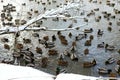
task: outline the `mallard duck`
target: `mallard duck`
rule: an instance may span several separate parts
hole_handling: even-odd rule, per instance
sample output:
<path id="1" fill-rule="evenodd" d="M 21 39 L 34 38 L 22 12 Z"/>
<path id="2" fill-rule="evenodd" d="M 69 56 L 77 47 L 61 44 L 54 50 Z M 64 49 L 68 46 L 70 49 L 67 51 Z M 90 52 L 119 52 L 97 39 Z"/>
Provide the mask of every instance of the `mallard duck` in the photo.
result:
<path id="1" fill-rule="evenodd" d="M 89 33 L 93 32 L 93 29 L 91 28 L 89 29 L 84 29 L 84 33 Z"/>
<path id="2" fill-rule="evenodd" d="M 9 42 L 9 39 L 7 38 L 2 38 L 1 41 L 4 42 Z"/>
<path id="3" fill-rule="evenodd" d="M 73 53 L 77 50 L 76 47 L 77 46 L 72 46 L 70 49 L 71 52 Z"/>
<path id="4" fill-rule="evenodd" d="M 39 39 L 38 40 L 40 44 L 45 44 L 47 42 L 45 40 Z"/>
<path id="5" fill-rule="evenodd" d="M 55 41 L 56 40 L 56 36 L 54 34 L 52 37 L 52 41 Z"/>
<path id="6" fill-rule="evenodd" d="M 68 62 L 64 60 L 58 60 L 58 65 L 61 66 L 68 66 Z"/>
<path id="7" fill-rule="evenodd" d="M 48 55 L 54 55 L 58 54 L 58 51 L 54 49 L 50 49 L 48 52 Z"/>
<path id="8" fill-rule="evenodd" d="M 86 40 L 85 44 L 83 45 L 87 46 L 91 46 L 91 40 Z"/>
<path id="9" fill-rule="evenodd" d="M 65 54 L 63 55 L 70 57 L 70 52 L 67 50 L 66 49 L 63 53 Z"/>
<path id="10" fill-rule="evenodd" d="M 98 37 L 99 35 L 102 36 L 103 34 L 103 30 L 102 32 L 99 28 L 97 33 Z"/>
<path id="11" fill-rule="evenodd" d="M 27 44 L 27 43 L 31 43 L 31 41 L 32 40 L 23 38 L 23 42 Z"/>
<path id="12" fill-rule="evenodd" d="M 4 44 L 4 48 L 8 50 L 10 50 L 10 46 L 8 44 Z"/>
<path id="13" fill-rule="evenodd" d="M 106 49 L 110 51 L 116 50 L 115 49 L 115 47 L 110 45 L 109 44 L 107 48 Z"/>
<path id="14" fill-rule="evenodd" d="M 39 34 L 37 33 L 33 33 L 32 36 L 37 37 L 39 37 Z"/>
<path id="15" fill-rule="evenodd" d="M 84 68 L 88 68 L 96 65 L 96 60 L 94 58 L 92 62 L 84 62 L 83 65 Z"/>
<path id="16" fill-rule="evenodd" d="M 76 40 L 80 40 L 86 37 L 85 34 L 79 34 L 76 36 Z"/>
<path id="17" fill-rule="evenodd" d="M 89 54 L 89 49 L 87 47 L 84 51 L 85 56 L 86 55 Z"/>
<path id="18" fill-rule="evenodd" d="M 107 64 L 111 64 L 115 62 L 115 59 L 111 57 L 109 58 L 105 61 L 106 66 Z"/>
<path id="19" fill-rule="evenodd" d="M 72 61 L 78 61 L 78 58 L 76 54 L 74 53 L 72 53 L 70 57 Z"/>
<path id="20" fill-rule="evenodd" d="M 42 49 L 38 47 L 36 47 L 36 52 L 40 54 L 42 54 Z"/>
<path id="21" fill-rule="evenodd" d="M 19 43 L 17 43 L 16 46 L 16 48 L 21 50 L 22 48 L 23 50 L 23 44 Z"/>
<path id="22" fill-rule="evenodd" d="M 115 71 L 119 74 L 120 74 L 120 65 L 116 65 L 115 67 Z"/>
<path id="23" fill-rule="evenodd" d="M 102 68 L 98 68 L 98 73 L 101 74 L 109 74 L 113 71 L 110 69 Z"/>
<path id="24" fill-rule="evenodd" d="M 120 65 L 120 60 L 119 61 L 118 59 L 117 64 Z"/>
<path id="25" fill-rule="evenodd" d="M 51 48 L 55 46 L 54 43 L 55 42 L 46 42 L 45 45 L 46 48 Z"/>
<path id="26" fill-rule="evenodd" d="M 48 58 L 47 57 L 43 57 L 41 60 L 41 66 L 42 68 L 46 68 L 48 64 Z"/>
<path id="27" fill-rule="evenodd" d="M 102 43 L 97 45 L 97 48 L 104 48 L 105 46 L 104 42 L 102 42 Z"/>

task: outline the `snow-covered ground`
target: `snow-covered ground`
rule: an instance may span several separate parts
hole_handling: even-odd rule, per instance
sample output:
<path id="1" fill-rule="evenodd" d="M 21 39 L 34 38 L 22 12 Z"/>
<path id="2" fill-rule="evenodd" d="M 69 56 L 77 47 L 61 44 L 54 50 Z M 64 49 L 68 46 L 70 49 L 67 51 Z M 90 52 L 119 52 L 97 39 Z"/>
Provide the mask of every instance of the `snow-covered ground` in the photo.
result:
<path id="1" fill-rule="evenodd" d="M 94 77 L 81 75 L 71 73 L 67 73 L 65 74 L 59 74 L 56 79 L 57 80 L 97 80 L 99 78 Z"/>
<path id="2" fill-rule="evenodd" d="M 55 76 L 44 72 L 42 71 L 37 70 L 30 67 L 15 66 L 14 65 L 4 64 L 1 63 L 0 66 L 0 80 L 54 80 L 54 78 Z"/>
<path id="3" fill-rule="evenodd" d="M 30 67 L 15 66 L 7 64 L 0 64 L 0 80 L 84 80 L 82 79 L 86 80 L 90 79 L 88 80 L 96 80 L 96 78 L 94 77 L 80 75 L 74 74 L 60 74 L 57 76 L 51 75 L 39 70 L 34 69 Z"/>
<path id="4" fill-rule="evenodd" d="M 1 62 L 0 67 L 0 80 L 108 80 L 111 78 L 96 77 L 87 76 L 81 75 L 70 73 L 62 73 L 56 76 L 54 75 L 49 74 L 39 70 L 34 69 L 30 67 L 17 66 L 6 64 L 2 64 Z"/>

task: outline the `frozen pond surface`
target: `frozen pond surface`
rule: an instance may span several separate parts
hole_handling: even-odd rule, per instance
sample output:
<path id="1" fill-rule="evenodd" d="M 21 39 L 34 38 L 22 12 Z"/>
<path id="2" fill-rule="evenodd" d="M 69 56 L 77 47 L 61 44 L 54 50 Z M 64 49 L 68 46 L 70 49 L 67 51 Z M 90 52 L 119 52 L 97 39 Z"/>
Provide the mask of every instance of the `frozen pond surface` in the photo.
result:
<path id="1" fill-rule="evenodd" d="M 41 47 L 43 52 L 43 56 L 48 56 L 47 54 L 49 49 L 44 47 L 43 45 L 39 44 L 38 39 L 40 38 L 41 40 L 43 36 L 48 35 L 49 37 L 49 41 L 52 41 L 52 35 L 55 34 L 57 38 L 56 42 L 55 40 L 54 42 L 56 46 L 54 47 L 59 53 L 63 53 L 64 50 L 68 49 L 72 46 L 72 42 L 76 40 L 75 39 L 76 35 L 83 33 L 84 29 L 88 29 L 93 28 L 93 32 L 92 33 L 88 33 L 88 35 L 87 39 L 84 39 L 76 41 L 77 45 L 76 44 L 77 49 L 76 53 L 79 57 L 79 61 L 77 62 L 71 61 L 70 58 L 66 57 L 65 58 L 69 63 L 68 67 L 60 67 L 66 69 L 68 73 L 74 73 L 86 75 L 96 76 L 100 76 L 97 71 L 97 68 L 100 67 L 104 67 L 109 68 L 113 70 L 113 72 L 115 72 L 114 68 L 116 64 L 116 62 L 112 64 L 108 65 L 103 64 L 106 60 L 107 59 L 112 56 L 113 57 L 117 60 L 120 59 L 120 54 L 117 52 L 120 47 L 120 26 L 117 25 L 117 22 L 119 22 L 120 16 L 120 14 L 115 14 L 114 10 L 117 9 L 119 10 L 120 4 L 119 6 L 120 3 L 117 2 L 117 0 L 111 0 L 111 3 L 115 3 L 115 6 L 113 7 L 106 5 L 106 0 L 97 0 L 97 2 L 96 4 L 95 2 L 96 0 L 94 0 L 90 2 L 88 0 L 84 0 L 83 2 L 84 6 L 80 7 L 78 8 L 80 9 L 73 8 L 65 11 L 68 13 L 74 18 L 64 17 L 58 18 L 58 21 L 54 20 L 57 18 L 53 17 L 54 18 L 50 17 L 46 19 L 47 18 L 39 20 L 43 22 L 38 26 L 43 27 L 47 27 L 47 29 L 65 29 L 72 24 L 72 27 L 79 27 L 80 29 L 78 30 L 74 29 L 76 30 L 61 31 L 62 35 L 64 35 L 68 41 L 69 44 L 66 46 L 61 44 L 60 40 L 59 40 L 57 35 L 57 31 L 42 31 L 44 30 L 36 31 L 22 31 L 20 34 L 22 35 L 17 39 L 18 43 L 23 43 L 23 38 L 27 38 L 31 39 L 32 44 L 24 44 L 24 49 L 29 48 L 34 54 L 34 56 L 38 56 L 36 57 L 42 56 L 35 52 L 35 48 L 37 47 Z M 42 0 L 28 1 L 30 0 L 19 0 L 21 1 L 13 0 L 6 0 L 2 3 L 0 3 L 1 10 L 2 10 L 2 6 L 7 4 L 7 2 L 12 3 L 17 9 L 15 10 L 17 11 L 12 14 L 14 17 L 13 21 L 16 19 L 24 19 L 28 21 L 29 20 L 31 20 L 27 18 L 30 17 L 27 13 L 28 11 L 32 14 L 31 19 L 40 14 L 44 14 L 44 9 L 46 6 L 46 10 L 53 9 L 57 9 L 56 5 L 57 6 L 60 5 L 65 4 L 65 1 L 60 0 L 55 3 L 51 0 L 48 1 L 52 3 L 44 2 L 45 0 L 40 1 Z M 8 43 L 11 47 L 11 49 L 9 51 L 3 48 L 5 43 L 1 42 L 0 44 L 1 52 L 0 59 L 2 60 L 3 58 L 8 59 L 13 59 L 11 54 L 9 54 L 13 51 L 14 35 L 12 34 L 3 34 L 5 35 L 1 35 L 0 38 L 4 37 L 9 38 L 9 43 Z M 49 63 L 47 68 L 42 68 L 38 66 L 35 68 L 37 68 L 52 74 L 55 74 L 55 68 L 58 66 L 57 63 L 58 56 L 49 56 Z M 107 51 L 106 53 L 105 49 L 101 48 L 97 48 L 97 44 L 103 43 L 101 42 L 104 42 L 110 45 L 116 46 L 114 51 Z M 95 58 L 97 62 L 97 65 L 93 67 L 89 68 L 83 68 L 83 61 L 90 60 L 92 59 Z M 88 40 L 90 35 L 94 35 L 94 39 L 92 41 L 92 45 L 88 47 L 89 46 L 84 46 L 85 41 Z M 104 14 L 101 12 L 107 11 L 105 12 L 110 13 L 111 13 L 111 17 L 115 15 L 115 19 L 111 18 L 112 17 L 106 18 L 104 18 Z M 99 28 L 100 29 L 102 30 L 104 34 L 100 37 L 97 36 L 97 32 Z M 36 32 L 41 36 L 39 38 L 33 37 L 32 34 Z M 87 47 L 88 48 L 90 53 L 88 55 L 84 55 L 84 51 Z M 92 9 L 95 13 L 95 15 L 87 16 L 91 11 Z M 38 13 L 36 14 L 35 15 L 34 11 L 30 11 L 31 9 L 36 10 L 38 10 Z M 96 22 L 96 20 L 100 15 L 101 17 L 101 18 L 99 22 Z M 72 37 L 70 39 L 68 35 L 70 31 L 72 33 Z M 33 24 L 28 27 L 35 27 L 36 25 L 36 23 Z M 89 22 L 85 22 L 83 18 L 87 18 Z M 112 31 L 108 31 L 108 27 L 110 26 L 112 29 Z M 26 6 L 22 6 L 22 3 L 26 3 Z M 109 25 L 109 21 L 110 22 L 112 22 L 112 25 Z M 94 10 L 98 8 L 100 9 L 97 11 Z M 81 15 L 81 13 L 82 12 L 85 14 Z M 45 3 L 46 5 L 41 4 Z M 1 22 L 1 26 L 2 28 L 2 24 Z M 37 3 L 40 2 L 39 4 Z M 99 3 L 102 2 L 101 4 Z M 104 75 L 107 76 L 109 75 Z M 18 14 L 19 12 L 19 16 Z"/>

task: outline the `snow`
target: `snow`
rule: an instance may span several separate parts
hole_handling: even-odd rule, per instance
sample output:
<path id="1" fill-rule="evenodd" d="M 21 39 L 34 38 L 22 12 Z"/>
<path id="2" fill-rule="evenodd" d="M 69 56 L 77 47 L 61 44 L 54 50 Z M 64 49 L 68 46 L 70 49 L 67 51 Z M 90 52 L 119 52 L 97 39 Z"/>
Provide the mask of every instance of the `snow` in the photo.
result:
<path id="1" fill-rule="evenodd" d="M 87 76 L 75 74 L 70 73 L 72 74 L 59 74 L 56 79 L 57 80 L 96 80 L 98 78 Z"/>
<path id="2" fill-rule="evenodd" d="M 63 73 L 59 74 L 57 77 L 56 76 L 46 73 L 39 70 L 34 69 L 30 67 L 14 66 L 16 65 L 2 64 L 1 62 L 0 67 L 0 80 L 54 80 L 55 77 L 56 77 L 56 79 L 55 80 L 84 80 L 82 79 L 87 80 L 94 80 L 98 79 L 94 77 L 79 75 L 77 74 Z"/>
<path id="3" fill-rule="evenodd" d="M 65 17 L 61 15 L 59 16 L 58 15 L 59 13 L 63 13 L 67 10 L 71 8 L 76 8 L 81 5 L 77 3 L 68 3 L 68 4 L 60 8 L 48 10 L 43 14 L 41 14 L 27 22 L 25 25 L 26 27 L 34 22 L 43 18 L 44 17 L 51 17 L 49 16 L 53 17 Z"/>
<path id="4" fill-rule="evenodd" d="M 62 73 L 56 76 L 54 75 L 49 74 L 39 70 L 31 68 L 32 67 L 26 67 L 13 65 L 1 63 L 0 66 L 0 80 L 110 80 L 106 77 L 107 78 L 103 77 L 105 78 L 101 77 L 97 77 L 87 76 L 77 74 L 69 73 Z"/>
<path id="5" fill-rule="evenodd" d="M 26 30 L 41 30 L 39 29 L 43 30 L 46 30 L 46 27 L 41 27 L 37 28 L 39 27 L 28 28 L 30 27 L 26 28 Z"/>
<path id="6" fill-rule="evenodd" d="M 34 69 L 30 67 L 15 66 L 14 65 L 4 64 L 1 63 L 0 66 L 0 80 L 55 80 L 52 78 L 56 76 L 52 75 L 51 75 L 41 71 Z"/>
<path id="7" fill-rule="evenodd" d="M 68 18 L 68 17 L 63 16 L 65 15 L 59 15 L 59 13 L 63 13 L 67 10 L 71 8 L 76 8 L 80 6 L 80 4 L 76 3 L 68 3 L 68 4 L 63 6 L 59 8 L 48 10 L 43 14 L 41 14 L 35 17 L 28 21 L 27 22 L 26 24 L 18 27 L 10 27 L 12 26 L 2 27 L 0 30 L 1 31 L 3 32 L 0 32 L 0 34 L 2 34 L 6 32 L 16 32 L 21 31 L 27 29 L 25 28 L 30 29 L 34 29 L 32 30 L 40 29 L 44 29 L 45 31 L 46 27 L 38 28 L 26 28 L 31 24 L 43 18 L 44 17 L 49 18 L 47 17 L 51 18 L 49 17 L 55 17 Z M 65 30 L 71 30 L 77 28 L 75 27 L 72 28 L 68 29 L 70 28 L 60 29 L 49 29 L 54 31 L 55 30 L 62 30 L 60 31 Z M 74 16 L 76 17 L 69 17 L 69 19 L 79 17 L 77 18 L 82 18 L 82 19 L 85 17 Z M 81 26 L 87 25 L 85 24 Z"/>
<path id="8" fill-rule="evenodd" d="M 81 5 L 77 3 L 68 3 L 67 5 L 63 6 L 60 8 L 59 8 L 48 10 L 43 14 L 41 14 L 35 17 L 28 21 L 27 22 L 26 24 L 18 27 L 10 27 L 12 26 L 2 27 L 0 30 L 0 31 L 4 31 L 0 33 L 1 34 L 7 32 L 5 31 L 11 32 L 15 32 L 20 31 L 25 29 L 31 24 L 43 18 L 44 17 L 66 17 L 62 15 L 58 15 L 59 13 L 63 13 L 67 10 L 71 8 L 76 8 Z M 41 29 L 45 29 L 45 27 L 43 28 L 38 28 Z M 72 18 L 74 17 L 69 17 Z M 63 29 L 62 28 L 62 30 L 63 30 Z"/>

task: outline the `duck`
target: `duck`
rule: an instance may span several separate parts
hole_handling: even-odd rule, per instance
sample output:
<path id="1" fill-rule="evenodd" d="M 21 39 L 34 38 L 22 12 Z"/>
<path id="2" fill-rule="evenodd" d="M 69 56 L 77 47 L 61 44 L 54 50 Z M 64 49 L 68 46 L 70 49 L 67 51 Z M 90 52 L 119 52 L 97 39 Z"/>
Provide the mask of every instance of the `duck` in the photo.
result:
<path id="1" fill-rule="evenodd" d="M 27 43 L 31 43 L 31 41 L 32 40 L 23 38 L 23 42 L 27 44 Z"/>
<path id="2" fill-rule="evenodd" d="M 109 58 L 105 61 L 106 66 L 107 64 L 111 64 L 115 62 L 115 59 L 111 57 Z"/>
<path id="3" fill-rule="evenodd" d="M 39 34 L 37 33 L 33 33 L 32 36 L 37 37 L 39 38 Z"/>
<path id="4" fill-rule="evenodd" d="M 102 36 L 103 34 L 103 30 L 102 32 L 99 28 L 97 34 L 98 36 Z"/>
<path id="5" fill-rule="evenodd" d="M 58 30 L 57 35 L 61 35 L 61 31 L 59 31 Z"/>
<path id="6" fill-rule="evenodd" d="M 33 56 L 29 56 L 24 54 L 23 59 L 24 61 L 25 59 L 26 64 L 33 63 L 34 61 Z"/>
<path id="7" fill-rule="evenodd" d="M 77 41 L 82 39 L 86 37 L 86 35 L 84 34 L 79 34 L 75 37 Z"/>
<path id="8" fill-rule="evenodd" d="M 76 46 L 72 46 L 70 49 L 70 52 L 74 53 L 75 51 L 76 53 L 77 48 L 76 50 Z"/>
<path id="9" fill-rule="evenodd" d="M 115 49 L 115 47 L 111 45 L 107 45 L 109 46 L 105 48 L 110 51 L 116 50 Z"/>
<path id="10" fill-rule="evenodd" d="M 120 65 L 120 60 L 119 61 L 118 59 L 117 64 Z"/>
<path id="11" fill-rule="evenodd" d="M 72 33 L 71 32 L 67 35 L 71 38 L 72 37 Z"/>
<path id="12" fill-rule="evenodd" d="M 66 66 L 67 68 L 68 64 L 68 61 L 64 60 L 58 60 L 58 65 L 61 66 Z"/>
<path id="13" fill-rule="evenodd" d="M 45 36 L 44 35 L 43 40 L 48 41 L 49 40 L 49 36 Z"/>
<path id="14" fill-rule="evenodd" d="M 94 11 L 99 11 L 99 8 L 95 8 L 97 9 L 94 9 Z"/>
<path id="15" fill-rule="evenodd" d="M 89 54 L 89 49 L 87 47 L 84 51 L 85 56 L 86 55 Z"/>
<path id="16" fill-rule="evenodd" d="M 52 41 L 55 41 L 56 40 L 56 36 L 54 35 L 52 35 Z"/>
<path id="17" fill-rule="evenodd" d="M 64 58 L 64 53 L 60 53 L 58 58 L 59 60 L 63 60 L 65 57 Z"/>
<path id="18" fill-rule="evenodd" d="M 92 62 L 83 62 L 83 66 L 84 68 L 88 68 L 96 65 L 96 61 L 97 60 L 93 59 Z"/>
<path id="19" fill-rule="evenodd" d="M 77 45 L 75 40 L 74 42 L 73 40 L 72 45 L 72 46 L 76 46 Z"/>
<path id="20" fill-rule="evenodd" d="M 9 42 L 9 39 L 7 38 L 2 38 L 1 41 L 4 42 Z"/>
<path id="21" fill-rule="evenodd" d="M 119 74 L 120 74 L 120 65 L 116 65 L 115 67 L 115 71 Z"/>
<path id="22" fill-rule="evenodd" d="M 102 68 L 98 68 L 98 73 L 101 74 L 109 74 L 113 71 L 110 69 Z"/>
<path id="23" fill-rule="evenodd" d="M 104 48 L 105 47 L 105 43 L 103 42 L 99 44 L 98 43 L 97 48 Z"/>
<path id="24" fill-rule="evenodd" d="M 48 64 L 48 58 L 46 57 L 42 57 L 41 62 L 41 66 L 42 68 L 46 68 Z"/>
<path id="25" fill-rule="evenodd" d="M 42 54 L 42 49 L 38 47 L 36 47 L 36 52 L 40 54 Z"/>
<path id="26" fill-rule="evenodd" d="M 55 47 L 54 42 L 46 42 L 45 44 L 45 48 L 51 48 Z"/>
<path id="27" fill-rule="evenodd" d="M 36 66 L 32 63 L 29 63 L 25 66 L 31 67 L 35 67 Z"/>
<path id="28" fill-rule="evenodd" d="M 68 42 L 65 36 L 61 35 L 59 35 L 59 38 L 62 44 L 64 45 L 68 45 Z"/>
<path id="29" fill-rule="evenodd" d="M 78 58 L 76 54 L 74 53 L 72 53 L 70 57 L 72 61 L 78 61 Z"/>
<path id="30" fill-rule="evenodd" d="M 42 39 L 38 39 L 39 44 L 45 44 L 46 42 L 46 41 Z"/>
<path id="31" fill-rule="evenodd" d="M 93 32 L 93 29 L 91 28 L 89 29 L 84 29 L 84 33 L 89 33 Z"/>
<path id="32" fill-rule="evenodd" d="M 90 35 L 89 39 L 92 40 L 94 39 L 94 36 L 92 35 Z"/>
<path id="33" fill-rule="evenodd" d="M 23 44 L 19 43 L 17 43 L 16 46 L 17 49 L 22 50 L 23 48 Z"/>
<path id="34" fill-rule="evenodd" d="M 63 55 L 70 57 L 71 54 L 70 53 L 67 49 L 63 52 L 65 54 Z"/>
<path id="35" fill-rule="evenodd" d="M 108 31 L 112 32 L 110 31 L 112 31 L 112 27 L 108 26 L 107 30 L 108 28 Z"/>
<path id="36" fill-rule="evenodd" d="M 84 18 L 84 22 L 88 22 L 88 19 L 86 18 Z"/>
<path id="37" fill-rule="evenodd" d="M 50 49 L 49 51 L 48 49 L 48 55 L 57 55 L 58 53 L 58 51 L 54 49 Z"/>
<path id="38" fill-rule="evenodd" d="M 8 44 L 4 44 L 4 48 L 8 50 L 10 50 L 10 46 Z"/>
<path id="39" fill-rule="evenodd" d="M 21 53 L 17 52 L 14 52 L 13 55 L 13 57 L 17 58 L 21 56 Z"/>
<path id="40" fill-rule="evenodd" d="M 91 40 L 86 40 L 84 45 L 87 46 L 91 46 L 92 42 L 91 44 Z"/>

